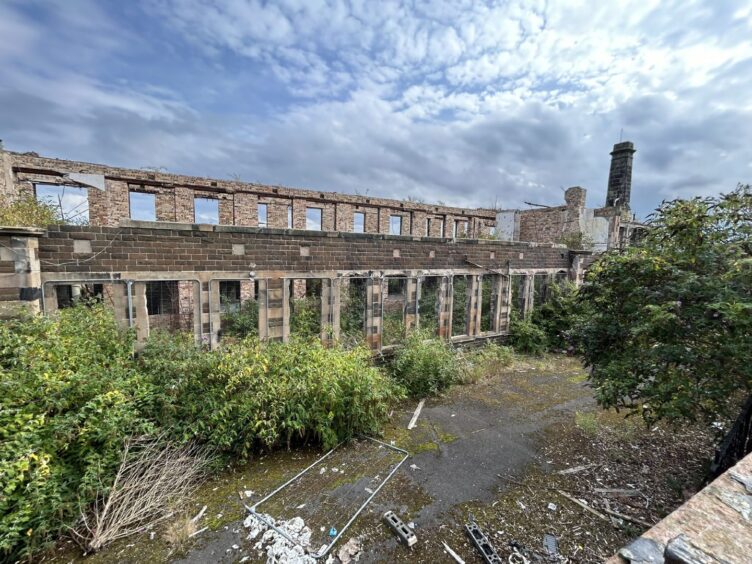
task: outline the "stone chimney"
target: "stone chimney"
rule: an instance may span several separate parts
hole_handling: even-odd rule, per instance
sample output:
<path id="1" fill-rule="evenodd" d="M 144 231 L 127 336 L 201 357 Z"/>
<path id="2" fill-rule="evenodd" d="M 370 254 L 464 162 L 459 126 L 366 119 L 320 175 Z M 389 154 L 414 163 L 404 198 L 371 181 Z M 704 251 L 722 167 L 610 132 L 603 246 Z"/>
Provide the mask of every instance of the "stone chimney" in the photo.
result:
<path id="1" fill-rule="evenodd" d="M 632 142 L 627 141 L 615 144 L 611 153 L 612 158 L 608 182 L 608 187 L 606 203 L 606 207 L 616 207 L 629 208 L 630 204 L 632 176 L 632 171 L 633 155 L 636 151 Z"/>

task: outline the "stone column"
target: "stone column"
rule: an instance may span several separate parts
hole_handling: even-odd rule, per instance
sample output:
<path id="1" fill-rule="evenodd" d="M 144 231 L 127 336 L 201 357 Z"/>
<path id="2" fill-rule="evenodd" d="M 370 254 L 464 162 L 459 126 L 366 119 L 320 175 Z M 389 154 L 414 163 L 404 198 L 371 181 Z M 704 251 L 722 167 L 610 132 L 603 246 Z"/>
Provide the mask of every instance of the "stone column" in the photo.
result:
<path id="1" fill-rule="evenodd" d="M 0 317 L 15 317 L 23 311 L 37 313 L 41 312 L 41 279 L 40 262 L 38 256 L 38 237 L 43 234 L 44 230 L 36 228 L 24 228 L 0 227 Z"/>
<path id="2" fill-rule="evenodd" d="M 499 333 L 508 332 L 509 326 L 511 307 L 511 288 L 510 277 L 506 275 L 499 275 L 495 284 L 496 294 L 493 301 L 496 305 L 496 313 L 494 317 L 494 331 Z"/>
<path id="3" fill-rule="evenodd" d="M 146 293 L 146 282 L 136 282 L 132 285 L 133 297 L 134 319 L 134 324 L 136 331 L 136 350 L 142 349 L 149 336 L 150 331 L 149 324 L 149 314 L 147 306 Z"/>
<path id="4" fill-rule="evenodd" d="M 54 313 L 58 310 L 57 293 L 57 289 L 56 285 L 52 284 L 46 284 L 44 287 L 44 311 L 45 315 L 50 315 Z"/>
<path id="5" fill-rule="evenodd" d="M 209 338 L 210 349 L 215 349 L 219 344 L 219 338 L 221 330 L 220 280 L 214 280 L 209 283 L 209 290 L 208 294 L 210 299 L 209 304 L 209 310 L 208 312 L 210 329 Z"/>
<path id="6" fill-rule="evenodd" d="M 367 294 L 366 329 L 366 342 L 372 350 L 381 350 L 382 340 L 382 277 L 376 277 L 367 279 Z"/>
<path id="7" fill-rule="evenodd" d="M 409 332 L 419 326 L 419 318 L 418 307 L 419 291 L 418 278 L 412 277 L 406 279 L 406 296 L 404 316 L 406 332 Z"/>
<path id="8" fill-rule="evenodd" d="M 523 318 L 528 318 L 534 306 L 534 276 L 531 274 L 524 274 L 523 293 Z"/>
<path id="9" fill-rule="evenodd" d="M 262 339 L 273 341 L 287 341 L 289 337 L 289 280 L 280 278 L 276 279 L 259 280 L 259 334 Z"/>
<path id="10" fill-rule="evenodd" d="M 480 334 L 481 322 L 482 285 L 480 275 L 472 275 L 470 279 L 469 298 L 467 306 L 467 314 L 468 326 L 467 334 L 470 336 L 475 336 Z"/>
<path id="11" fill-rule="evenodd" d="M 129 327 L 127 292 L 127 285 L 124 283 L 103 283 L 103 299 L 105 303 L 110 305 L 114 313 L 118 326 L 124 329 Z"/>

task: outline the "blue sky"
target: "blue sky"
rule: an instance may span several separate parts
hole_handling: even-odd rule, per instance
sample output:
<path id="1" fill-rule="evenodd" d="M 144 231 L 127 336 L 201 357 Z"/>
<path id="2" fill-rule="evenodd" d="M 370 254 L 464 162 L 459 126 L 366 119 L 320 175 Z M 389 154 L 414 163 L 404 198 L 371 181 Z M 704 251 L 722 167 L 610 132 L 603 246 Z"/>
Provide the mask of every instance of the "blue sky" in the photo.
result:
<path id="1" fill-rule="evenodd" d="M 610 148 L 621 136 L 636 143 L 632 208 L 643 217 L 665 198 L 717 193 L 752 179 L 752 3 L 741 1 L 655 1 L 623 2 L 465 1 L 461 0 L 420 2 L 291 0 L 277 2 L 181 0 L 0 0 L 0 137 L 11 150 L 133 167 L 159 167 L 175 172 L 401 198 L 411 197 L 457 205 L 519 207 L 526 201 L 555 204 L 563 200 L 562 189 L 576 184 L 587 188 L 589 206 L 604 203 Z"/>

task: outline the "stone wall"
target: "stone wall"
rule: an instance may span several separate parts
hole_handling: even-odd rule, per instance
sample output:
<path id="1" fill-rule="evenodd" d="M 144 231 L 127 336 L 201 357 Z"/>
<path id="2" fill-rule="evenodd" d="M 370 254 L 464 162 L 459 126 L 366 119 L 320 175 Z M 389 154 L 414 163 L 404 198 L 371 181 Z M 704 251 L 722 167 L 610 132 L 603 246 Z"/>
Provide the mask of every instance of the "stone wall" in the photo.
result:
<path id="1" fill-rule="evenodd" d="M 431 227 L 431 236 L 450 236 L 455 218 L 469 223 L 468 237 L 488 237 L 495 224 L 495 211 L 435 205 L 381 198 L 291 188 L 287 187 L 120 168 L 82 162 L 45 158 L 32 153 L 14 153 L 0 150 L 0 196 L 12 198 L 22 191 L 33 192 L 36 184 L 53 184 L 87 188 L 89 201 L 89 220 L 92 225 L 115 226 L 130 218 L 129 193 L 136 192 L 155 194 L 157 221 L 191 223 L 195 222 L 194 199 L 198 197 L 219 200 L 219 222 L 224 225 L 258 226 L 258 204 L 267 204 L 269 228 L 288 228 L 288 207 L 292 210 L 292 228 L 306 229 L 306 208 L 322 209 L 322 230 L 353 232 L 353 212 L 365 213 L 365 231 L 369 233 L 389 233 L 389 219 L 393 214 L 402 217 L 402 235 L 425 236 L 426 217 L 436 218 Z M 103 189 L 83 185 L 78 175 L 100 176 Z M 445 230 L 441 234 L 439 220 L 443 221 Z"/>

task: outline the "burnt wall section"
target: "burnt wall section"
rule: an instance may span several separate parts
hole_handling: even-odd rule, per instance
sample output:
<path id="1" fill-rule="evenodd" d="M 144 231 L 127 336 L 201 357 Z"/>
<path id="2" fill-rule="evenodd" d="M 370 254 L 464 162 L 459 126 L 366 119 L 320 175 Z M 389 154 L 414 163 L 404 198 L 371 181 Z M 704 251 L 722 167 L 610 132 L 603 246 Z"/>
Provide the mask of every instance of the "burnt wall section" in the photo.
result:
<path id="1" fill-rule="evenodd" d="M 259 277 L 264 272 L 380 271 L 392 270 L 446 270 L 476 268 L 496 270 L 503 269 L 570 269 L 569 251 L 560 245 L 482 240 L 457 240 L 369 234 L 335 233 L 185 224 L 164 225 L 147 222 L 130 222 L 130 226 L 114 227 L 71 226 L 67 225 L 51 226 L 39 242 L 39 255 L 44 264 L 44 273 L 181 272 L 222 272 L 255 271 Z"/>

